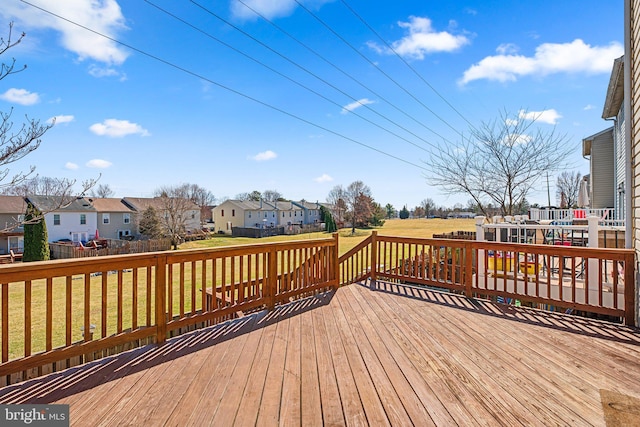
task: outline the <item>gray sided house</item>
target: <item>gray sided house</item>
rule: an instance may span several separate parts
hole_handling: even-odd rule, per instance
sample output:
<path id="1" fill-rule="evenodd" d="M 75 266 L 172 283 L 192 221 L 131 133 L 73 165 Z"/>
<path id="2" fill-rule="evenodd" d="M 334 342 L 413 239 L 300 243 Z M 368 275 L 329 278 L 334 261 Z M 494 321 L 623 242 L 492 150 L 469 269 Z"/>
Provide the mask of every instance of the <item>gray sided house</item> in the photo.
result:
<path id="1" fill-rule="evenodd" d="M 298 206 L 302 209 L 304 213 L 303 224 L 316 224 L 321 222 L 321 216 L 320 207 L 323 205 L 327 208 L 330 209 L 329 205 L 316 202 L 308 202 L 303 200 L 299 202 L 291 202 L 295 205 Z"/>
<path id="2" fill-rule="evenodd" d="M 630 189 L 625 181 L 626 161 L 626 127 L 624 111 L 624 56 L 614 61 L 603 109 L 602 118 L 614 120 L 613 133 L 613 159 L 614 181 L 610 191 L 614 194 L 615 219 L 624 220 L 626 207 L 625 196 L 625 192 Z"/>
<path id="3" fill-rule="evenodd" d="M 135 211 L 123 203 L 122 199 L 118 198 L 91 198 L 90 201 L 96 210 L 97 214 L 97 225 L 98 233 L 100 238 L 117 239 L 124 239 L 129 237 L 133 237 L 136 233 Z"/>
<path id="4" fill-rule="evenodd" d="M 589 184 L 590 192 L 590 200 L 589 207 L 596 209 L 611 208 L 615 207 L 616 192 L 614 191 L 616 186 L 615 168 L 614 137 L 614 126 L 582 140 L 582 151 L 583 157 L 588 158 L 590 162 Z"/>
<path id="5" fill-rule="evenodd" d="M 147 208 L 152 207 L 156 210 L 162 225 L 163 219 L 170 215 L 162 197 L 146 198 L 142 198 L 126 197 L 121 200 L 125 205 L 136 213 L 138 219 Z M 195 203 L 189 201 L 185 201 L 183 209 L 178 214 L 182 217 L 184 228 L 187 233 L 197 230 L 201 230 L 200 209 Z M 136 235 L 139 235 L 137 228 L 136 229 Z"/>
<path id="6" fill-rule="evenodd" d="M 11 249 L 15 252 L 23 252 L 24 244 L 24 229 L 20 224 L 24 217 L 27 205 L 23 197 L 19 196 L 0 196 L 0 255 L 9 254 Z"/>
<path id="7" fill-rule="evenodd" d="M 73 199 L 70 203 L 60 206 L 61 201 L 59 197 L 46 196 L 27 196 L 26 201 L 33 204 L 39 210 L 44 213 L 47 229 L 49 242 L 53 242 L 61 240 L 67 240 L 85 243 L 95 237 L 97 229 L 97 214 L 96 210 L 88 199 L 84 198 L 79 198 Z"/>

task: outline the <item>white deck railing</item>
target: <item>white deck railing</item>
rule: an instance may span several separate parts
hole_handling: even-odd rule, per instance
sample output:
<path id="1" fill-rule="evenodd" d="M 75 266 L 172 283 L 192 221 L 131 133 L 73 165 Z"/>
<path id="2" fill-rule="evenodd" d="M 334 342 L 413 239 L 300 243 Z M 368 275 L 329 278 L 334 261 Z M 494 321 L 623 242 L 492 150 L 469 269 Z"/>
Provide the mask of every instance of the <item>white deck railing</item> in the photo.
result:
<path id="1" fill-rule="evenodd" d="M 615 220 L 615 208 L 600 208 L 596 209 L 592 208 L 560 209 L 551 209 L 531 208 L 529 212 L 529 216 L 531 220 L 542 221 L 552 221 L 567 222 L 572 221 L 575 219 L 585 219 L 591 216 L 599 217 L 599 223 L 605 225 L 624 226 L 624 220 Z"/>

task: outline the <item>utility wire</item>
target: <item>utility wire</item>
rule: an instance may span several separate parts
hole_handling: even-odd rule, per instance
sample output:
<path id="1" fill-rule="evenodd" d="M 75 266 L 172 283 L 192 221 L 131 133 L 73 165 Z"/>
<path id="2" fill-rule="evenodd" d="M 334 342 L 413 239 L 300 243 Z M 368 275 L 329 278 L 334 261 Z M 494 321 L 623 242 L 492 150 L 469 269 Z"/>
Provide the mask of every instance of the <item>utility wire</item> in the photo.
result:
<path id="1" fill-rule="evenodd" d="M 41 7 L 33 4 L 25 0 L 19 0 L 23 3 L 57 18 L 125 47 L 182 72 L 212 84 L 213 85 L 261 105 L 304 123 L 317 128 L 386 156 L 425 171 L 429 171 L 424 167 L 371 146 L 333 130 L 275 106 L 234 89 L 164 59 L 92 29 Z"/>
<path id="2" fill-rule="evenodd" d="M 340 0 L 347 9 L 355 16 L 380 40 L 386 45 L 388 49 L 394 53 L 407 67 L 441 99 L 469 125 L 473 129 L 475 129 L 474 125 L 440 93 L 411 65 L 383 38 L 352 8 L 349 5 L 345 0 Z"/>
<path id="3" fill-rule="evenodd" d="M 400 108 L 382 95 L 378 93 L 371 88 L 367 86 L 322 55 L 311 47 L 300 40 L 280 26 L 253 8 L 242 0 L 234 0 L 243 5 L 248 9 L 282 33 L 286 35 L 320 59 L 331 66 L 342 74 L 392 107 L 396 110 L 445 141 L 450 142 L 444 137 L 405 111 Z M 425 141 L 431 145 L 429 142 Z"/>
<path id="4" fill-rule="evenodd" d="M 413 94 L 377 65 L 363 54 L 330 26 L 306 7 L 298 0 L 294 0 L 298 5 L 320 23 L 361 57 L 372 66 L 374 67 L 389 80 L 418 103 L 446 125 L 456 133 L 462 136 L 464 135 L 454 127 L 447 121 L 441 117 Z"/>
<path id="5" fill-rule="evenodd" d="M 148 0 L 143 0 L 160 11 L 206 36 L 252 61 L 260 65 L 285 79 L 336 106 L 341 109 L 343 109 L 342 105 L 335 101 L 286 75 L 261 61 L 247 54 L 207 32 Z M 241 30 L 196 3 L 194 3 L 216 17 L 272 51 L 275 52 L 281 57 L 349 98 L 355 102 L 359 102 L 357 99 L 351 96 L 290 59 L 275 51 L 263 43 L 248 35 Z M 374 126 L 408 143 L 421 150 L 428 152 L 425 148 L 371 120 L 351 110 L 347 111 Z M 409 133 L 426 143 L 437 149 L 438 147 L 395 122 L 387 118 L 378 112 L 370 108 L 365 104 L 360 104 L 379 116 Z"/>

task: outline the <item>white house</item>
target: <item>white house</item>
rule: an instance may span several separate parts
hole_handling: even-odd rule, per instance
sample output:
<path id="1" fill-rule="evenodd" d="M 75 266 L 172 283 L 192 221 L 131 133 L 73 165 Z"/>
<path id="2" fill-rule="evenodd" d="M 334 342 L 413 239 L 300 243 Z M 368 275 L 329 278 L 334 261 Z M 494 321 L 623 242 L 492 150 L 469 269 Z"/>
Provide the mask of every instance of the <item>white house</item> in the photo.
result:
<path id="1" fill-rule="evenodd" d="M 95 236 L 98 229 L 97 222 L 97 213 L 90 201 L 84 198 L 77 198 L 64 206 L 59 207 L 60 201 L 59 197 L 43 196 L 28 196 L 25 200 L 44 213 L 45 221 L 47 228 L 49 242 L 54 242 L 60 240 L 69 240 L 75 242 L 81 242 L 85 243 Z"/>

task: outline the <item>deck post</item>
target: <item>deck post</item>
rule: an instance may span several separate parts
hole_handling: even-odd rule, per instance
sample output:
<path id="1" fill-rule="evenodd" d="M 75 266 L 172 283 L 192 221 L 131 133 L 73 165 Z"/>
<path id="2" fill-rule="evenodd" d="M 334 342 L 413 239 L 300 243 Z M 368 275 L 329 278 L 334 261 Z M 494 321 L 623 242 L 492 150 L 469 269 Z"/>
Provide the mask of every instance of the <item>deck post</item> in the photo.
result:
<path id="1" fill-rule="evenodd" d="M 371 249 L 371 255 L 370 278 L 370 288 L 374 290 L 377 286 L 377 267 L 378 263 L 377 244 L 377 232 L 375 229 L 370 236 L 371 242 L 370 241 Z"/>
<path id="2" fill-rule="evenodd" d="M 598 248 L 599 242 L 598 217 L 594 216 L 590 216 L 587 218 L 588 224 L 588 247 L 593 248 Z M 599 284 L 598 269 L 598 260 L 589 258 L 588 263 L 589 275 L 587 287 L 589 291 L 598 289 Z"/>
<path id="3" fill-rule="evenodd" d="M 625 324 L 634 327 L 638 326 L 638 301 L 636 300 L 637 290 L 637 284 L 635 278 L 635 253 L 630 253 L 625 257 L 624 266 L 624 277 L 625 285 L 624 292 L 625 314 Z"/>
<path id="4" fill-rule="evenodd" d="M 275 304 L 278 277 L 277 276 L 277 252 L 275 248 L 270 248 L 268 255 L 268 265 L 266 282 L 267 286 L 267 299 L 266 303 L 268 310 L 274 310 Z"/>
<path id="5" fill-rule="evenodd" d="M 476 241 L 485 241 L 484 223 L 486 218 L 485 216 L 475 216 L 476 232 Z M 485 272 L 484 268 L 485 264 L 484 260 L 485 256 L 485 250 L 479 249 L 477 253 L 477 273 L 478 277 L 485 277 Z M 496 235 L 498 232 L 496 228 Z"/>
<path id="6" fill-rule="evenodd" d="M 336 291 L 340 286 L 340 280 L 339 257 L 339 233 L 333 233 L 334 243 L 331 262 L 331 278 L 336 281 L 334 288 Z"/>
<path id="7" fill-rule="evenodd" d="M 166 342 L 167 330 L 166 301 L 167 286 L 166 279 L 167 255 L 156 255 L 155 274 L 155 310 L 156 332 L 156 343 L 160 344 Z"/>
<path id="8" fill-rule="evenodd" d="M 473 298 L 473 292 L 472 288 L 473 282 L 473 246 L 471 241 L 465 241 L 464 248 L 464 272 L 463 277 L 465 289 L 465 296 L 468 298 Z"/>

